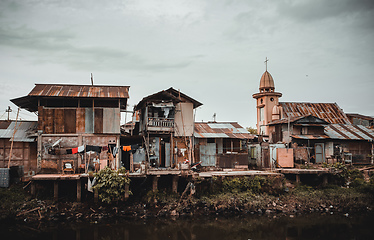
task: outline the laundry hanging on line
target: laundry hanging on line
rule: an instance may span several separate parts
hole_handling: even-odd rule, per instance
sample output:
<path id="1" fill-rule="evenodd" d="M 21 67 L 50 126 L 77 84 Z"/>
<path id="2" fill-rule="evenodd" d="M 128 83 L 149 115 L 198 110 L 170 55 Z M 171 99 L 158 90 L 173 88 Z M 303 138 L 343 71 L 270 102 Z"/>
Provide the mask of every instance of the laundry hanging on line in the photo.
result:
<path id="1" fill-rule="evenodd" d="M 103 147 L 99 146 L 86 145 L 86 152 L 90 151 L 94 151 L 98 153 L 101 153 L 102 148 Z"/>
<path id="2" fill-rule="evenodd" d="M 128 151 L 132 151 L 133 154 L 139 147 L 139 145 L 137 144 L 134 145 L 122 146 L 122 150 L 126 152 Z"/>

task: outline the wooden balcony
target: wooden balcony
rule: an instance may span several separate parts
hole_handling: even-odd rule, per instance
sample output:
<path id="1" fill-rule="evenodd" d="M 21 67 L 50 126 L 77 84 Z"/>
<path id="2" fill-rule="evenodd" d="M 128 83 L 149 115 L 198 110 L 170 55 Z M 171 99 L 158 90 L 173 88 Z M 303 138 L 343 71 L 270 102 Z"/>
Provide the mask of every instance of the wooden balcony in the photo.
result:
<path id="1" fill-rule="evenodd" d="M 148 118 L 147 125 L 147 129 L 148 131 L 159 132 L 173 132 L 174 130 L 174 119 L 172 118 Z"/>

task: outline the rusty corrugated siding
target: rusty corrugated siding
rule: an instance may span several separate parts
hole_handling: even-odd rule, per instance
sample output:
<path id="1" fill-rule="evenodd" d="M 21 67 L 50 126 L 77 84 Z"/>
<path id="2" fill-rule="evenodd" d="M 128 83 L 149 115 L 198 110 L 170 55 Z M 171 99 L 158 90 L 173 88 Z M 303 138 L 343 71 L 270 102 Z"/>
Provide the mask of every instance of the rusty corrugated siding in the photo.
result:
<path id="1" fill-rule="evenodd" d="M 105 98 L 130 98 L 128 93 L 129 87 L 127 86 L 106 86 L 74 85 L 38 84 L 37 84 L 27 96 L 33 96 L 56 97 L 84 97 Z"/>
<path id="2" fill-rule="evenodd" d="M 251 134 L 245 129 L 237 123 L 195 123 L 195 129 L 194 136 L 198 138 L 220 138 L 253 139 L 255 136 Z"/>
<path id="3" fill-rule="evenodd" d="M 283 118 L 294 117 L 298 117 L 308 115 L 310 114 L 317 117 L 322 119 L 330 123 L 337 124 L 349 124 L 350 122 L 348 118 L 339 106 L 335 103 L 310 103 L 288 102 L 281 102 L 279 103 L 282 107 L 283 113 Z"/>
<path id="4" fill-rule="evenodd" d="M 16 126 L 15 121 L 10 121 L 7 128 L 5 129 L 0 129 L 0 139 L 11 139 L 14 133 L 14 141 L 17 142 L 34 142 L 36 138 L 29 138 L 29 133 L 35 132 L 37 129 L 37 122 L 35 121 L 18 121 Z M 15 125 L 17 130 L 15 133 L 14 131 Z"/>

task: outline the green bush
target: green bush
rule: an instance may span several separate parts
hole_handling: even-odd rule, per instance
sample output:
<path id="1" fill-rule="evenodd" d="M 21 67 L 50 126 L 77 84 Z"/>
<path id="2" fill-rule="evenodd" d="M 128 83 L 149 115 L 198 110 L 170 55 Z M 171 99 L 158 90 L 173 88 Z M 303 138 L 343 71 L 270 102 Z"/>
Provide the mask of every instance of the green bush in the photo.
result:
<path id="1" fill-rule="evenodd" d="M 103 202 L 109 204 L 113 202 L 117 202 L 123 199 L 125 192 L 125 184 L 130 184 L 130 179 L 125 175 L 126 171 L 124 167 L 116 171 L 108 167 L 106 167 L 95 174 L 96 182 L 97 184 L 92 188 L 98 190 L 99 195 L 99 199 Z"/>
<path id="2" fill-rule="evenodd" d="M 283 189 L 283 182 L 281 179 L 273 178 L 267 178 L 259 176 L 254 176 L 256 177 L 226 178 L 222 181 L 222 191 L 225 192 L 237 193 L 241 192 L 245 192 L 249 191 L 253 193 L 260 193 L 265 192 L 271 194 L 276 194 L 280 193 Z"/>

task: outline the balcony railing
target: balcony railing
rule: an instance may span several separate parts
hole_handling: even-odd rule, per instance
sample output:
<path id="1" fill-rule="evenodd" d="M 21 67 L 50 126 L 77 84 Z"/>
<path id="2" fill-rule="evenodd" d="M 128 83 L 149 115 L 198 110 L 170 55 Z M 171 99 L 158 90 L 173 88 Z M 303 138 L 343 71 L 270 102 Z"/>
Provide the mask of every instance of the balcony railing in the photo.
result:
<path id="1" fill-rule="evenodd" d="M 148 118 L 148 127 L 154 127 L 163 129 L 167 128 L 170 129 L 174 128 L 174 119 L 170 118 Z"/>

